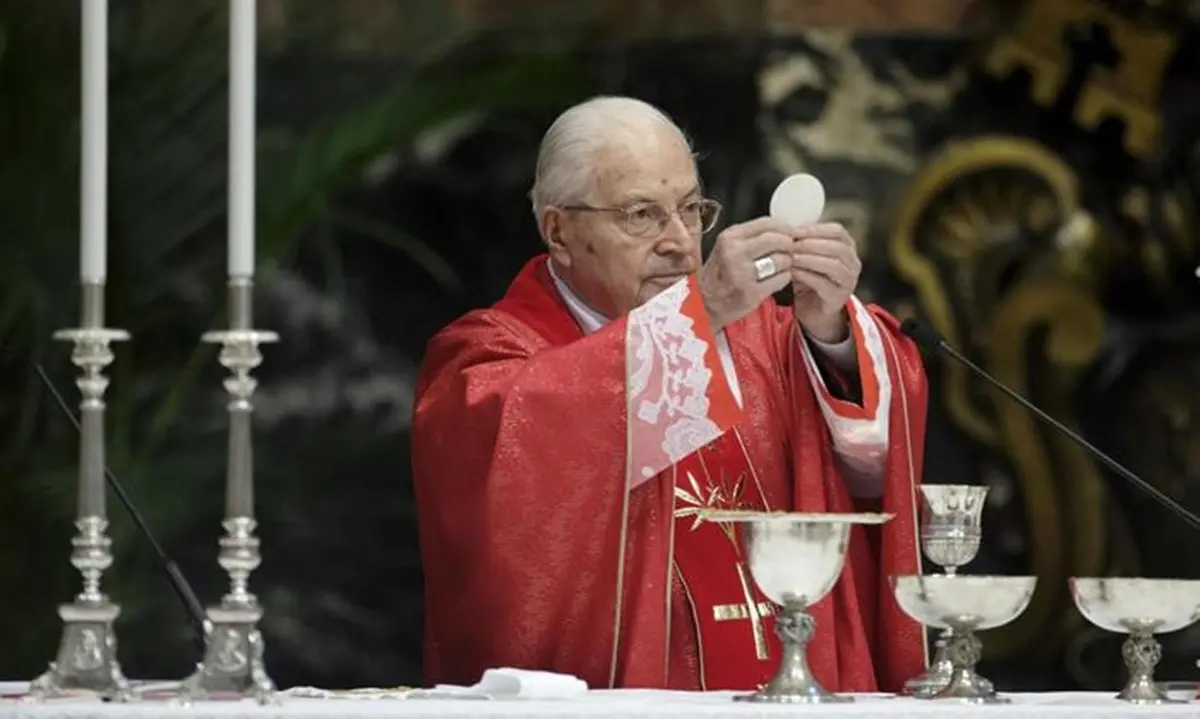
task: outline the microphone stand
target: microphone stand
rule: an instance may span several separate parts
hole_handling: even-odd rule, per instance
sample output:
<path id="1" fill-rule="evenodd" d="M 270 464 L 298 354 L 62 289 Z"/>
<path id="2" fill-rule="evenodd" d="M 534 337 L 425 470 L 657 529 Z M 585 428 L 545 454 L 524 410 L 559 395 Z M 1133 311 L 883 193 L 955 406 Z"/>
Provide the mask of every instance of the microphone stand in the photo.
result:
<path id="1" fill-rule="evenodd" d="M 976 364 L 951 345 L 934 329 L 912 319 L 902 322 L 901 331 L 924 349 L 942 354 L 961 364 L 973 374 L 1001 392 L 1046 424 L 1075 443 L 1086 452 L 1133 486 L 1179 517 L 1194 529 L 1200 530 L 1200 517 L 1193 513 L 1094 445 L 1077 432 L 1056 419 Z"/>

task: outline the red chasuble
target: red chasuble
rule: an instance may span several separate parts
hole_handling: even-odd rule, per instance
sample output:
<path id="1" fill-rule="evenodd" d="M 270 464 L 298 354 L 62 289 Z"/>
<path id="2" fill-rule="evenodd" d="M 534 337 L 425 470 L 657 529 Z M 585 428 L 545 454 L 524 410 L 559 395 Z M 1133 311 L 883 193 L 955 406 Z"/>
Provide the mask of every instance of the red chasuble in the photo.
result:
<path id="1" fill-rule="evenodd" d="M 862 437 L 882 435 L 884 458 L 882 510 L 896 516 L 879 529 L 853 529 L 845 571 L 832 592 L 811 610 L 817 629 L 808 654 L 815 676 L 831 691 L 895 691 L 926 666 L 923 630 L 901 612 L 889 590 L 888 575 L 919 573 L 915 490 L 921 473 L 927 386 L 919 353 L 885 311 L 849 302 L 863 395 L 862 406 L 840 401 L 826 392 L 790 310 L 768 303 L 725 329 L 740 393 L 740 408 L 723 373 L 713 337 L 692 277 L 585 337 L 551 281 L 543 254 L 526 265 L 501 302 L 453 322 L 430 341 L 419 381 L 413 424 L 413 465 L 426 587 L 425 666 L 427 683 L 470 684 L 489 667 L 508 666 L 567 672 L 592 686 L 751 690 L 768 680 L 781 652 L 773 625 L 774 607 L 755 587 L 730 528 L 696 520 L 697 509 L 709 507 L 821 512 L 861 511 L 847 491 L 834 448 L 852 458 Z"/>

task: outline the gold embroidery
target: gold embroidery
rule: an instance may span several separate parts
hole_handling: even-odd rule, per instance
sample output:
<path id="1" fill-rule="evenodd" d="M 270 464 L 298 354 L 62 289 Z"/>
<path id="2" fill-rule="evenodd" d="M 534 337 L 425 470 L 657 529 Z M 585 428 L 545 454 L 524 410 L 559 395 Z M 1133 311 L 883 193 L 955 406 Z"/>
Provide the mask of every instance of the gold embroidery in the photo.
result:
<path id="1" fill-rule="evenodd" d="M 751 589 L 752 584 L 744 565 L 739 559 L 736 567 L 745 600 L 744 606 L 751 624 L 757 657 L 761 660 L 769 658 L 769 652 L 763 619 L 764 615 L 760 612 Z"/>
<path id="2" fill-rule="evenodd" d="M 713 607 L 713 616 L 714 620 L 719 622 L 724 621 L 745 620 L 751 617 L 746 604 L 729 604 L 727 605 L 719 605 Z M 774 606 L 769 602 L 758 602 L 755 608 L 760 616 L 770 616 L 774 614 L 775 610 Z"/>
<path id="3" fill-rule="evenodd" d="M 675 498 L 687 506 L 676 508 L 674 514 L 676 518 L 692 516 L 694 520 L 691 526 L 691 531 L 697 529 L 703 521 L 700 515 L 703 510 L 735 510 L 744 508 L 741 498 L 744 483 L 740 477 L 727 497 L 721 486 L 710 486 L 706 495 L 693 474 L 689 471 L 686 475 L 690 489 L 676 485 L 674 492 Z M 730 541 L 736 542 L 736 535 L 732 523 L 718 523 L 717 525 Z"/>
<path id="4" fill-rule="evenodd" d="M 671 671 L 671 644 L 673 608 L 673 582 L 675 571 L 675 542 L 676 522 L 672 519 L 669 523 L 666 583 L 666 591 L 664 597 L 664 621 L 665 629 L 663 637 L 663 649 L 664 663 L 663 686 L 669 686 Z M 678 465 L 673 465 L 671 473 L 672 487 L 678 486 Z M 671 510 L 674 511 L 674 504 L 672 499 Z"/>
<path id="5" fill-rule="evenodd" d="M 677 507 L 674 513 L 675 518 L 694 517 L 691 530 L 695 530 L 702 522 L 700 511 L 707 509 L 735 510 L 745 508 L 742 499 L 744 476 L 740 476 L 727 496 L 722 487 L 711 484 L 706 494 L 693 474 L 689 471 L 686 475 L 689 487 L 676 486 L 674 492 L 676 499 L 685 506 Z M 716 525 L 731 544 L 738 556 L 736 569 L 745 600 L 741 607 L 750 622 L 757 658 L 763 660 L 770 658 L 762 614 L 751 590 L 752 585 L 740 556 L 736 528 L 732 523 L 720 523 Z"/>
<path id="6" fill-rule="evenodd" d="M 696 604 L 682 570 L 672 561 L 676 573 L 681 586 L 687 599 L 687 605 L 695 631 L 700 690 L 708 691 L 705 667 L 705 653 L 703 637 L 700 627 L 699 617 L 695 608 Z"/>
<path id="7" fill-rule="evenodd" d="M 750 473 L 763 505 L 763 509 L 768 512 L 772 511 L 770 504 L 767 499 L 766 495 L 762 488 L 761 482 L 739 431 L 734 427 L 733 434 L 738 443 L 740 449 L 746 462 L 747 467 Z"/>

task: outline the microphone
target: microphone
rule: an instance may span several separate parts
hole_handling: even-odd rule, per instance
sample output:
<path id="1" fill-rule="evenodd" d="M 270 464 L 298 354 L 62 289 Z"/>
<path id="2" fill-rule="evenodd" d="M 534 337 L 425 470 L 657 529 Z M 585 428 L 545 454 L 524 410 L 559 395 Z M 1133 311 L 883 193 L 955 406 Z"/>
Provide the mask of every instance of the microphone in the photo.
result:
<path id="1" fill-rule="evenodd" d="M 1200 517 L 1190 511 L 1089 442 L 1079 434 L 1056 419 L 974 363 L 946 341 L 935 329 L 910 318 L 902 322 L 901 331 L 916 342 L 925 352 L 937 352 L 952 359 L 969 369 L 974 375 L 1002 392 L 1019 405 L 1032 413 L 1039 419 L 1074 442 L 1086 452 L 1135 487 L 1181 518 L 1194 529 L 1200 530 Z"/>
<path id="2" fill-rule="evenodd" d="M 205 653 L 206 613 L 196 594 L 178 566 L 159 543 L 145 520 L 112 471 L 106 465 L 105 474 L 107 482 L 157 556 L 158 563 L 187 613 L 193 632 L 193 641 L 198 651 L 199 661 L 202 661 Z M 34 366 L 38 376 L 77 431 L 81 431 L 80 421 L 39 362 Z"/>

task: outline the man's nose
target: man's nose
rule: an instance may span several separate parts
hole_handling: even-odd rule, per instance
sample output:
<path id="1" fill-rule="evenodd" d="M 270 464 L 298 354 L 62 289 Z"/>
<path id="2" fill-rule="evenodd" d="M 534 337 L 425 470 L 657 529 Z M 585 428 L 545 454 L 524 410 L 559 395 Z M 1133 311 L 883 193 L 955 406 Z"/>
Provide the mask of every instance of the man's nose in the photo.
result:
<path id="1" fill-rule="evenodd" d="M 672 213 L 656 244 L 656 249 L 659 253 L 664 255 L 687 252 L 695 241 L 692 234 L 687 228 L 678 213 Z"/>

